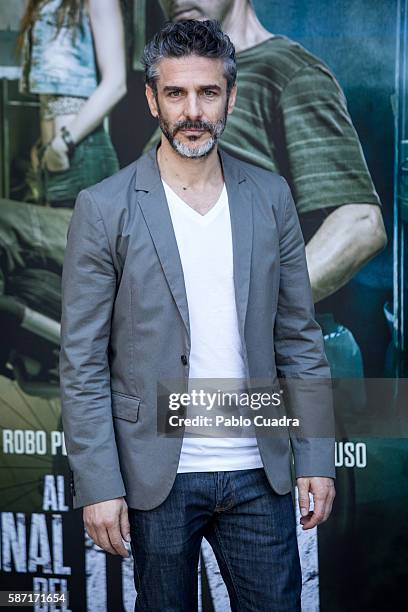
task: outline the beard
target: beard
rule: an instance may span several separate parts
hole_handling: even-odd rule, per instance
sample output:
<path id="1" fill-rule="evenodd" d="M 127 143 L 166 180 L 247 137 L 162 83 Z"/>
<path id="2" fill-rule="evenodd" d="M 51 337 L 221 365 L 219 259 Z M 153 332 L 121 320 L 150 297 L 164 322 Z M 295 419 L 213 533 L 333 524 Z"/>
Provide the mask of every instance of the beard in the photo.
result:
<path id="1" fill-rule="evenodd" d="M 156 99 L 159 123 L 162 132 L 165 136 L 174 150 L 181 156 L 185 158 L 195 159 L 207 156 L 213 150 L 225 128 L 228 114 L 228 98 L 225 107 L 223 117 L 215 122 L 204 120 L 191 121 L 191 120 L 180 121 L 171 125 L 162 115 L 157 99 Z M 196 146 L 191 146 L 178 140 L 176 136 L 178 131 L 184 129 L 194 129 L 205 130 L 209 132 L 210 138 L 203 144 Z M 193 143 L 201 137 L 201 134 L 196 136 L 192 135 L 188 136 L 188 140 Z"/>

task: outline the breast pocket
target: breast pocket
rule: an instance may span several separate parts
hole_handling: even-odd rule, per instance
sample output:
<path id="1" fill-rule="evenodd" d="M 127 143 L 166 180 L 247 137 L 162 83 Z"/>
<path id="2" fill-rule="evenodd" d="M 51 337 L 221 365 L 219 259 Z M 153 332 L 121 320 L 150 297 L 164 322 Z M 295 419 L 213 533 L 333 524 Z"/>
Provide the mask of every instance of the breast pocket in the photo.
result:
<path id="1" fill-rule="evenodd" d="M 139 411 L 141 399 L 140 397 L 128 395 L 117 391 L 111 391 L 112 405 L 112 411 L 113 417 L 127 420 L 133 422 L 137 422 L 139 417 Z"/>

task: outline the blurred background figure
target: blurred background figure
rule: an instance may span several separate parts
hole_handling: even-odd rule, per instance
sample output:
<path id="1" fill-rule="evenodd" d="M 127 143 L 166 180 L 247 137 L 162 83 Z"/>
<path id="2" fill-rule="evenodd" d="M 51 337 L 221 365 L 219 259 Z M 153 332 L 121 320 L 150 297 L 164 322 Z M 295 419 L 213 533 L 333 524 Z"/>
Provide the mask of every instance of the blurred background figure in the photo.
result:
<path id="1" fill-rule="evenodd" d="M 19 45 L 22 52 L 22 71 L 19 83 L 19 93 L 38 94 L 40 103 L 40 137 L 31 150 L 32 174 L 28 179 L 36 186 L 38 202 L 54 206 L 72 208 L 79 191 L 116 172 L 119 168 L 117 156 L 103 121 L 118 102 L 126 93 L 126 61 L 124 27 L 120 0 L 29 0 L 21 22 Z"/>
<path id="2" fill-rule="evenodd" d="M 126 57 L 123 13 L 120 0 L 29 0 L 23 8 L 19 45 L 22 52 L 18 84 L 19 93 L 32 100 L 37 112 L 31 121 L 26 119 L 22 129 L 28 146 L 40 135 L 31 152 L 31 165 L 27 173 L 28 189 L 23 202 L 6 196 L 0 199 L 0 320 L 4 334 L 0 355 L 0 375 L 17 382 L 25 392 L 42 397 L 58 396 L 58 374 L 56 368 L 59 343 L 59 326 L 61 307 L 61 271 L 68 224 L 76 198 L 80 190 L 100 181 L 120 169 L 118 159 L 103 120 L 126 92 Z M 29 130 L 35 117 L 39 119 L 36 131 Z M 1 141 L 5 143 L 8 130 L 4 129 Z M 9 148 L 3 144 L 4 158 Z M 20 119 L 25 119 L 19 106 Z"/>
<path id="3" fill-rule="evenodd" d="M 2 100 L 7 100 L 1 122 L 2 168 L 2 196 L 0 200 L 0 324 L 2 331 L 0 354 L 0 410 L 6 427 L 17 430 L 26 427 L 61 431 L 58 364 L 61 306 L 61 273 L 68 226 L 78 192 L 119 170 L 118 159 L 107 130 L 106 117 L 126 93 L 126 66 L 124 9 L 126 3 L 116 0 L 30 0 L 15 7 L 15 23 L 18 12 L 21 25 L 18 47 L 21 53 L 18 81 L 2 82 Z M 0 484 L 4 508 L 41 508 L 43 473 L 68 473 L 65 456 L 49 454 L 30 458 L 29 477 L 25 457 L 2 454 L 0 464 L 3 476 Z M 12 47 L 12 33 L 4 32 Z M 30 164 L 24 162 L 31 147 Z M 17 183 L 21 167 L 21 189 Z"/>

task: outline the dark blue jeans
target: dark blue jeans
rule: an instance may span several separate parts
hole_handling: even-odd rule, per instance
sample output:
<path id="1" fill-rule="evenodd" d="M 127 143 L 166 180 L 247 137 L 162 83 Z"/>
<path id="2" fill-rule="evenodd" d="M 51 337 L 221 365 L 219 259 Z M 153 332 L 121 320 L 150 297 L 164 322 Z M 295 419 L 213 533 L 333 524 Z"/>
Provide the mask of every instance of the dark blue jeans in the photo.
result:
<path id="1" fill-rule="evenodd" d="M 301 573 L 296 534 L 295 513 L 291 494 L 277 495 L 270 486 L 263 468 L 237 471 L 189 473 L 177 474 L 172 490 L 164 502 L 154 509 L 146 511 L 129 508 L 131 547 L 134 560 L 134 578 L 137 594 L 135 611 L 152 612 L 194 612 L 197 608 L 198 591 L 197 584 L 197 571 L 202 538 L 205 537 L 212 547 L 229 594 L 232 611 L 270 612 L 274 611 L 291 612 L 300 611 Z"/>

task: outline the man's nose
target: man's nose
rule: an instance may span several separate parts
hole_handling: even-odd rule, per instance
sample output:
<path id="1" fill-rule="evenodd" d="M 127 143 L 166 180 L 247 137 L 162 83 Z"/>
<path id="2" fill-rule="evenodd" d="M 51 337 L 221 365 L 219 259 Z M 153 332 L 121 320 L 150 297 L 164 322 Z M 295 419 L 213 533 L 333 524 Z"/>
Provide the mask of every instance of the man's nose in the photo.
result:
<path id="1" fill-rule="evenodd" d="M 186 119 L 195 120 L 199 119 L 202 115 L 202 110 L 200 100 L 196 94 L 190 94 L 186 96 L 184 110 L 184 114 Z"/>

